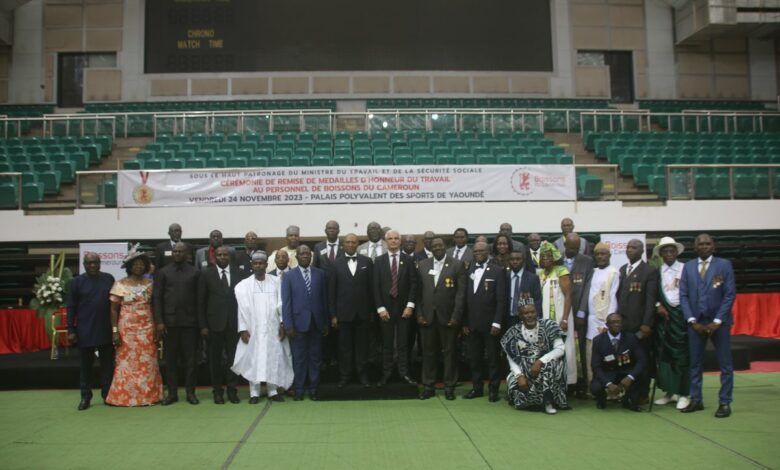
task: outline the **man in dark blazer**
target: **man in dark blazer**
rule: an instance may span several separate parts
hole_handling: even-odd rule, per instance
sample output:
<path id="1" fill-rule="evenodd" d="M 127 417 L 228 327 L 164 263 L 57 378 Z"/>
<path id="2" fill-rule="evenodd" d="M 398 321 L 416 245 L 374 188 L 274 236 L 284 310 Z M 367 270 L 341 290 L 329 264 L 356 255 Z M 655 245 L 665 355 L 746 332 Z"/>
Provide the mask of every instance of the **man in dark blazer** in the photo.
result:
<path id="1" fill-rule="evenodd" d="M 417 279 L 414 259 L 400 251 L 401 238 L 397 231 L 391 230 L 384 235 L 388 251 L 374 260 L 373 287 L 373 296 L 379 318 L 382 337 L 383 375 L 377 386 L 384 386 L 390 378 L 393 368 L 394 344 L 398 359 L 398 372 L 404 382 L 411 384 L 416 384 L 409 374 L 409 350 L 410 324 L 413 320 L 416 296 Z"/>
<path id="2" fill-rule="evenodd" d="M 92 380 L 95 354 L 97 350 L 100 366 L 101 394 L 104 400 L 107 396 L 112 382 L 114 367 L 114 349 L 112 343 L 112 329 L 110 315 L 110 292 L 115 280 L 112 275 L 100 271 L 101 259 L 97 253 L 86 252 L 83 259 L 84 273 L 71 279 L 68 291 L 67 306 L 67 317 L 68 339 L 70 343 L 78 347 L 80 354 L 80 378 L 81 400 L 78 406 L 78 411 L 89 409 L 92 396 Z"/>
<path id="3" fill-rule="evenodd" d="M 244 271 L 234 265 L 230 265 L 230 257 L 227 248 L 223 246 L 216 249 L 216 266 L 210 266 L 201 272 L 198 285 L 198 305 L 199 323 L 206 326 L 202 334 L 208 338 L 208 360 L 213 389 L 213 399 L 215 404 L 224 404 L 223 383 L 227 385 L 228 400 L 235 404 L 240 402 L 237 393 L 238 376 L 230 369 L 233 363 L 239 338 L 238 331 L 237 304 L 234 290 L 236 285 L 246 277 Z"/>
<path id="4" fill-rule="evenodd" d="M 223 236 L 221 231 L 217 230 L 210 231 L 209 240 L 209 245 L 198 249 L 195 254 L 195 267 L 200 270 L 204 269 L 207 267 L 215 264 L 215 249 L 223 245 Z M 227 247 L 229 251 L 232 260 L 235 256 L 233 247 Z"/>
<path id="5" fill-rule="evenodd" d="M 318 242 L 314 247 L 312 265 L 328 272 L 330 266 L 336 259 L 344 254 L 344 249 L 339 243 L 338 237 L 340 232 L 340 227 L 337 221 L 331 220 L 326 223 L 325 230 L 326 240 Z"/>
<path id="6" fill-rule="evenodd" d="M 180 241 L 173 250 L 173 262 L 156 272 L 153 289 L 152 302 L 154 319 L 159 337 L 164 338 L 165 372 L 165 381 L 169 392 L 160 404 L 169 405 L 178 401 L 178 373 L 177 369 L 179 360 L 184 364 L 187 401 L 194 405 L 200 403 L 194 392 L 197 380 L 196 355 L 198 341 L 198 330 L 205 328 L 205 324 L 199 324 L 198 312 L 196 306 L 199 271 L 186 261 L 186 245 Z"/>
<path id="7" fill-rule="evenodd" d="M 436 369 L 438 352 L 442 351 L 442 360 L 444 368 L 445 399 L 455 400 L 454 388 L 458 378 L 456 342 L 465 304 L 465 292 L 467 281 L 466 271 L 462 262 L 446 255 L 446 249 L 442 238 L 435 238 L 431 244 L 432 257 L 419 261 L 417 271 L 418 283 L 416 309 L 423 351 L 422 381 L 424 389 L 420 399 L 427 399 L 435 396 Z"/>
<path id="8" fill-rule="evenodd" d="M 622 317 L 619 313 L 612 313 L 606 318 L 607 330 L 593 338 L 592 351 L 592 368 L 594 376 L 591 385 L 591 391 L 595 397 L 599 409 L 605 408 L 608 393 L 614 396 L 624 392 L 623 403 L 624 407 L 633 411 L 641 411 L 638 401 L 640 393 L 636 383 L 639 377 L 644 374 L 644 370 L 647 364 L 645 353 L 635 336 L 623 330 Z"/>
<path id="9" fill-rule="evenodd" d="M 658 270 L 652 268 L 641 259 L 644 252 L 644 245 L 640 240 L 631 239 L 626 246 L 626 255 L 628 259 L 628 263 L 620 268 L 620 282 L 617 295 L 618 303 L 618 313 L 622 314 L 623 331 L 635 335 L 644 349 L 645 355 L 648 359 L 648 366 L 642 376 L 638 377 L 637 390 L 642 401 L 648 398 L 651 369 L 651 342 L 650 338 L 655 316 L 655 307 L 658 291 Z"/>
<path id="10" fill-rule="evenodd" d="M 327 310 L 327 284 L 324 271 L 311 266 L 312 253 L 308 246 L 300 245 L 297 250 L 298 266 L 282 277 L 282 302 L 283 324 L 287 334 L 290 338 L 293 361 L 294 377 L 293 387 L 295 401 L 302 400 L 305 381 L 308 375 L 310 398 L 314 401 L 318 400 L 318 391 L 320 376 L 322 336 L 327 335 L 329 326 Z"/>
<path id="11" fill-rule="evenodd" d="M 253 274 L 251 266 L 251 258 L 253 254 L 258 248 L 258 238 L 256 232 L 250 231 L 245 234 L 244 243 L 244 250 L 236 250 L 234 254 L 234 259 L 231 265 L 237 266 L 239 270 L 243 272 L 243 277 L 247 277 Z"/>
<path id="12" fill-rule="evenodd" d="M 272 270 L 267 273 L 268 274 L 282 278 L 284 274 L 288 273 L 291 269 L 289 265 L 289 256 L 286 250 L 277 250 L 274 259 L 276 267 Z"/>
<path id="13" fill-rule="evenodd" d="M 703 410 L 702 391 L 702 366 L 705 347 L 709 338 L 715 346 L 717 360 L 721 373 L 720 379 L 719 406 L 715 416 L 721 418 L 729 417 L 731 413 L 730 403 L 733 399 L 733 368 L 730 344 L 730 329 L 733 323 L 732 309 L 736 296 L 735 279 L 731 263 L 727 260 L 713 256 L 714 248 L 714 240 L 707 234 L 701 234 L 695 239 L 694 247 L 698 257 L 684 264 L 680 286 L 680 302 L 688 327 L 690 351 L 691 402 L 682 412 L 693 412 Z"/>
<path id="14" fill-rule="evenodd" d="M 500 339 L 504 318 L 508 309 L 505 270 L 497 264 L 488 261 L 488 245 L 483 242 L 476 242 L 473 248 L 474 264 L 469 271 L 469 280 L 467 284 L 465 317 L 463 331 L 467 338 L 473 387 L 463 398 L 468 399 L 482 397 L 484 393 L 483 376 L 483 357 L 487 354 L 489 389 L 489 401 L 494 402 L 498 401 L 498 390 L 501 378 L 499 366 L 500 354 Z"/>
<path id="15" fill-rule="evenodd" d="M 414 253 L 414 258 L 417 263 L 425 259 L 433 257 L 431 246 L 432 242 L 435 237 L 435 233 L 431 231 L 426 231 L 423 235 L 423 249 L 419 251 Z"/>
<path id="16" fill-rule="evenodd" d="M 593 272 L 593 257 L 579 253 L 581 240 L 577 233 L 570 233 L 565 238 L 563 264 L 570 271 L 572 308 L 575 313 L 575 330 L 579 339 L 578 345 L 580 356 L 580 365 L 578 369 L 579 381 L 577 393 L 580 398 L 586 397 L 589 386 L 587 382 L 587 343 L 586 339 L 587 326 L 588 294 L 590 282 Z"/>
<path id="17" fill-rule="evenodd" d="M 161 242 L 155 246 L 154 255 L 155 269 L 159 270 L 172 261 L 172 255 L 173 249 L 177 243 L 181 241 L 182 233 L 182 229 L 179 223 L 174 223 L 170 225 L 168 230 L 169 240 Z M 187 248 L 187 259 L 191 264 L 193 261 L 194 253 L 192 247 L 188 243 Z"/>
<path id="18" fill-rule="evenodd" d="M 536 273 L 540 268 L 540 260 L 541 236 L 537 233 L 532 233 L 527 236 L 526 263 L 526 268 Z"/>
<path id="19" fill-rule="evenodd" d="M 542 315 L 542 297 L 540 281 L 538 276 L 530 270 L 525 268 L 525 254 L 522 252 L 511 252 L 509 260 L 510 269 L 506 273 L 506 282 L 509 301 L 508 302 L 509 308 L 504 323 L 506 329 L 520 322 L 519 309 L 522 305 L 529 304 L 533 304 L 536 310 L 538 318 L 541 319 Z"/>
<path id="20" fill-rule="evenodd" d="M 468 245 L 468 231 L 464 228 L 457 228 L 453 234 L 453 241 L 454 245 L 447 250 L 447 255 L 455 259 L 459 260 L 464 263 L 464 267 L 467 271 L 473 261 L 473 255 L 472 250 Z"/>
<path id="21" fill-rule="evenodd" d="M 373 264 L 367 256 L 357 254 L 358 237 L 350 232 L 343 240 L 343 255 L 333 261 L 328 278 L 328 297 L 331 326 L 338 331 L 338 359 L 340 375 L 338 385 L 339 389 L 347 384 L 352 373 L 353 358 L 357 374 L 362 385 L 368 387 L 369 383 L 367 364 L 368 357 L 369 325 L 375 321 L 374 304 L 372 292 Z"/>

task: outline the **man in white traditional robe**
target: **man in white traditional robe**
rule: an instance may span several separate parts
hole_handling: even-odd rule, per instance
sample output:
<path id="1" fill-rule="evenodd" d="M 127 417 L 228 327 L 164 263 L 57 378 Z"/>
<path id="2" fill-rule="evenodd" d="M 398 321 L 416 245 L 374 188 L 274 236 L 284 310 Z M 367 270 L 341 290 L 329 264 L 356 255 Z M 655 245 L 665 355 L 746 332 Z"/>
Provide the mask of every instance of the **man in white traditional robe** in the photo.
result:
<path id="1" fill-rule="evenodd" d="M 618 270 L 610 265 L 611 254 L 609 245 L 605 243 L 600 243 L 595 246 L 593 256 L 595 264 L 589 285 L 585 286 L 585 293 L 588 297 L 588 312 L 581 311 L 577 312 L 577 318 L 587 318 L 586 335 L 586 359 L 588 367 L 586 383 L 590 383 L 593 376 L 591 368 L 592 346 L 593 339 L 607 329 L 606 320 L 609 315 L 618 311 L 617 294 L 620 276 Z"/>
<path id="2" fill-rule="evenodd" d="M 266 275 L 268 256 L 264 251 L 256 251 L 252 257 L 251 265 L 254 275 L 236 284 L 235 291 L 238 307 L 238 328 L 240 336 L 232 369 L 236 374 L 240 374 L 249 382 L 250 394 L 249 404 L 259 403 L 261 381 L 266 383 L 269 400 L 280 402 L 285 401 L 279 389 L 287 389 L 292 385 L 293 379 L 292 356 L 282 323 L 281 280 L 274 276 Z"/>

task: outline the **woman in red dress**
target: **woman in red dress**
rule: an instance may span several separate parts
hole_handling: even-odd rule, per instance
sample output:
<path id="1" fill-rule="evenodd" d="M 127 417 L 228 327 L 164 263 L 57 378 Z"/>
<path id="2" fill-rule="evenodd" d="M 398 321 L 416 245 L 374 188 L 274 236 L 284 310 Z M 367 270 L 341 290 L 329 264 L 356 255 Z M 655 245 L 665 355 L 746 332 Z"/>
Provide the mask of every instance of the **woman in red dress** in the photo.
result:
<path id="1" fill-rule="evenodd" d="M 143 276 L 149 271 L 151 263 L 146 254 L 131 250 L 122 264 L 129 276 L 116 282 L 110 292 L 113 339 L 116 351 L 114 378 L 105 403 L 116 406 L 146 406 L 158 403 L 163 397 L 162 382 L 157 359 L 157 345 L 151 307 L 152 291 L 152 281 Z"/>

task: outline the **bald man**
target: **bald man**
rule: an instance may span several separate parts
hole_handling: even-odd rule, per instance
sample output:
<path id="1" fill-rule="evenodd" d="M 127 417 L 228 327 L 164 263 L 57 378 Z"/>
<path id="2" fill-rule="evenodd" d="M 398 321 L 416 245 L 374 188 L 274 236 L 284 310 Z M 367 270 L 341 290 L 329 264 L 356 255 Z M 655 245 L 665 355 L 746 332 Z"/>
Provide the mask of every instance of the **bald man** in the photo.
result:
<path id="1" fill-rule="evenodd" d="M 339 241 L 340 226 L 336 220 L 331 220 L 326 223 L 324 230 L 326 236 L 326 240 L 318 242 L 314 247 L 312 265 L 328 272 L 332 264 L 336 259 L 344 254 L 344 250 Z"/>
<path id="2" fill-rule="evenodd" d="M 561 253 L 566 249 L 564 248 L 566 236 L 574 231 L 574 221 L 570 218 L 564 218 L 561 222 L 561 226 L 562 236 L 555 240 L 554 244 L 558 249 Z M 583 254 L 591 254 L 590 246 L 586 239 L 581 238 L 580 253 Z"/>

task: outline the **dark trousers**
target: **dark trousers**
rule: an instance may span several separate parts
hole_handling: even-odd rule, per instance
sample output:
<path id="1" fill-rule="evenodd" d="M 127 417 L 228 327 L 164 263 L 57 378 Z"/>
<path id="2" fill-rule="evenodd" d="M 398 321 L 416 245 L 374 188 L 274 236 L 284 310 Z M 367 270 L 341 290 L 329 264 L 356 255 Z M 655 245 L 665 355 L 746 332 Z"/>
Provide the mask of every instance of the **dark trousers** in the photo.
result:
<path id="1" fill-rule="evenodd" d="M 80 387 L 82 399 L 91 400 L 93 395 L 92 388 L 92 375 L 95 353 L 97 349 L 99 356 L 100 379 L 101 385 L 101 395 L 104 400 L 107 396 L 112 382 L 114 367 L 114 349 L 111 344 L 103 345 L 83 347 L 79 347 L 80 355 Z"/>
<path id="2" fill-rule="evenodd" d="M 185 370 L 185 386 L 188 393 L 193 392 L 195 388 L 197 379 L 196 372 L 196 355 L 199 335 L 197 327 L 166 327 L 167 332 L 164 341 L 164 351 L 166 362 L 166 368 L 165 381 L 170 396 L 176 397 L 178 393 L 178 364 L 181 359 Z"/>
<path id="3" fill-rule="evenodd" d="M 356 319 L 352 321 L 338 322 L 338 357 L 340 376 L 342 380 L 348 380 L 352 373 L 354 361 L 354 370 L 360 375 L 367 373 L 366 365 L 369 352 L 368 350 L 369 338 L 369 321 Z"/>
<path id="4" fill-rule="evenodd" d="M 590 386 L 591 392 L 597 400 L 603 403 L 606 399 L 606 383 L 602 383 L 596 375 L 594 370 L 594 377 Z M 633 404 L 637 405 L 641 393 L 638 382 L 633 382 L 629 388 L 624 398 L 630 400 Z M 621 380 L 626 377 L 627 373 L 623 372 L 617 372 L 612 374 L 608 374 L 608 382 L 618 385 Z"/>
<path id="5" fill-rule="evenodd" d="M 730 340 L 730 325 L 721 325 L 710 337 L 715 347 L 718 364 L 721 372 L 720 377 L 720 383 L 719 400 L 720 404 L 730 404 L 733 399 L 733 367 Z M 690 354 L 690 391 L 692 400 L 702 400 L 702 378 L 704 353 L 708 337 L 699 335 L 689 324 L 688 331 Z"/>
<path id="6" fill-rule="evenodd" d="M 458 378 L 458 362 L 456 344 L 459 328 L 443 325 L 434 319 L 431 324 L 419 327 L 422 344 L 422 356 L 423 360 L 422 371 L 422 383 L 427 387 L 433 387 L 436 381 L 437 369 L 437 355 L 441 351 L 444 370 L 443 379 L 445 387 L 454 387 Z"/>
<path id="7" fill-rule="evenodd" d="M 393 367 L 394 351 L 397 355 L 399 376 L 409 376 L 409 337 L 410 323 L 414 321 L 412 316 L 408 319 L 403 319 L 400 314 L 392 315 L 388 321 L 380 321 L 382 334 L 383 362 L 383 373 L 386 378 L 392 374 Z"/>
<path id="8" fill-rule="evenodd" d="M 492 388 L 498 388 L 501 379 L 499 366 L 500 360 L 500 341 L 499 337 L 492 336 L 489 332 L 483 332 L 472 330 L 467 337 L 472 378 L 473 388 L 477 390 L 483 390 L 483 358 L 487 355 L 488 374 L 489 386 Z"/>
<path id="9" fill-rule="evenodd" d="M 222 393 L 222 384 L 227 384 L 228 390 L 235 390 L 238 382 L 238 377 L 230 368 L 233 363 L 239 337 L 238 332 L 230 329 L 226 329 L 217 333 L 211 329 L 209 333 L 208 350 L 208 358 L 210 374 L 214 392 Z"/>
<path id="10" fill-rule="evenodd" d="M 290 342 L 293 362 L 294 376 L 293 387 L 296 394 L 302 394 L 307 375 L 309 379 L 309 388 L 311 392 L 316 392 L 319 385 L 321 360 L 322 334 L 313 323 L 308 332 L 303 332 L 297 331 L 295 336 L 291 338 Z"/>

